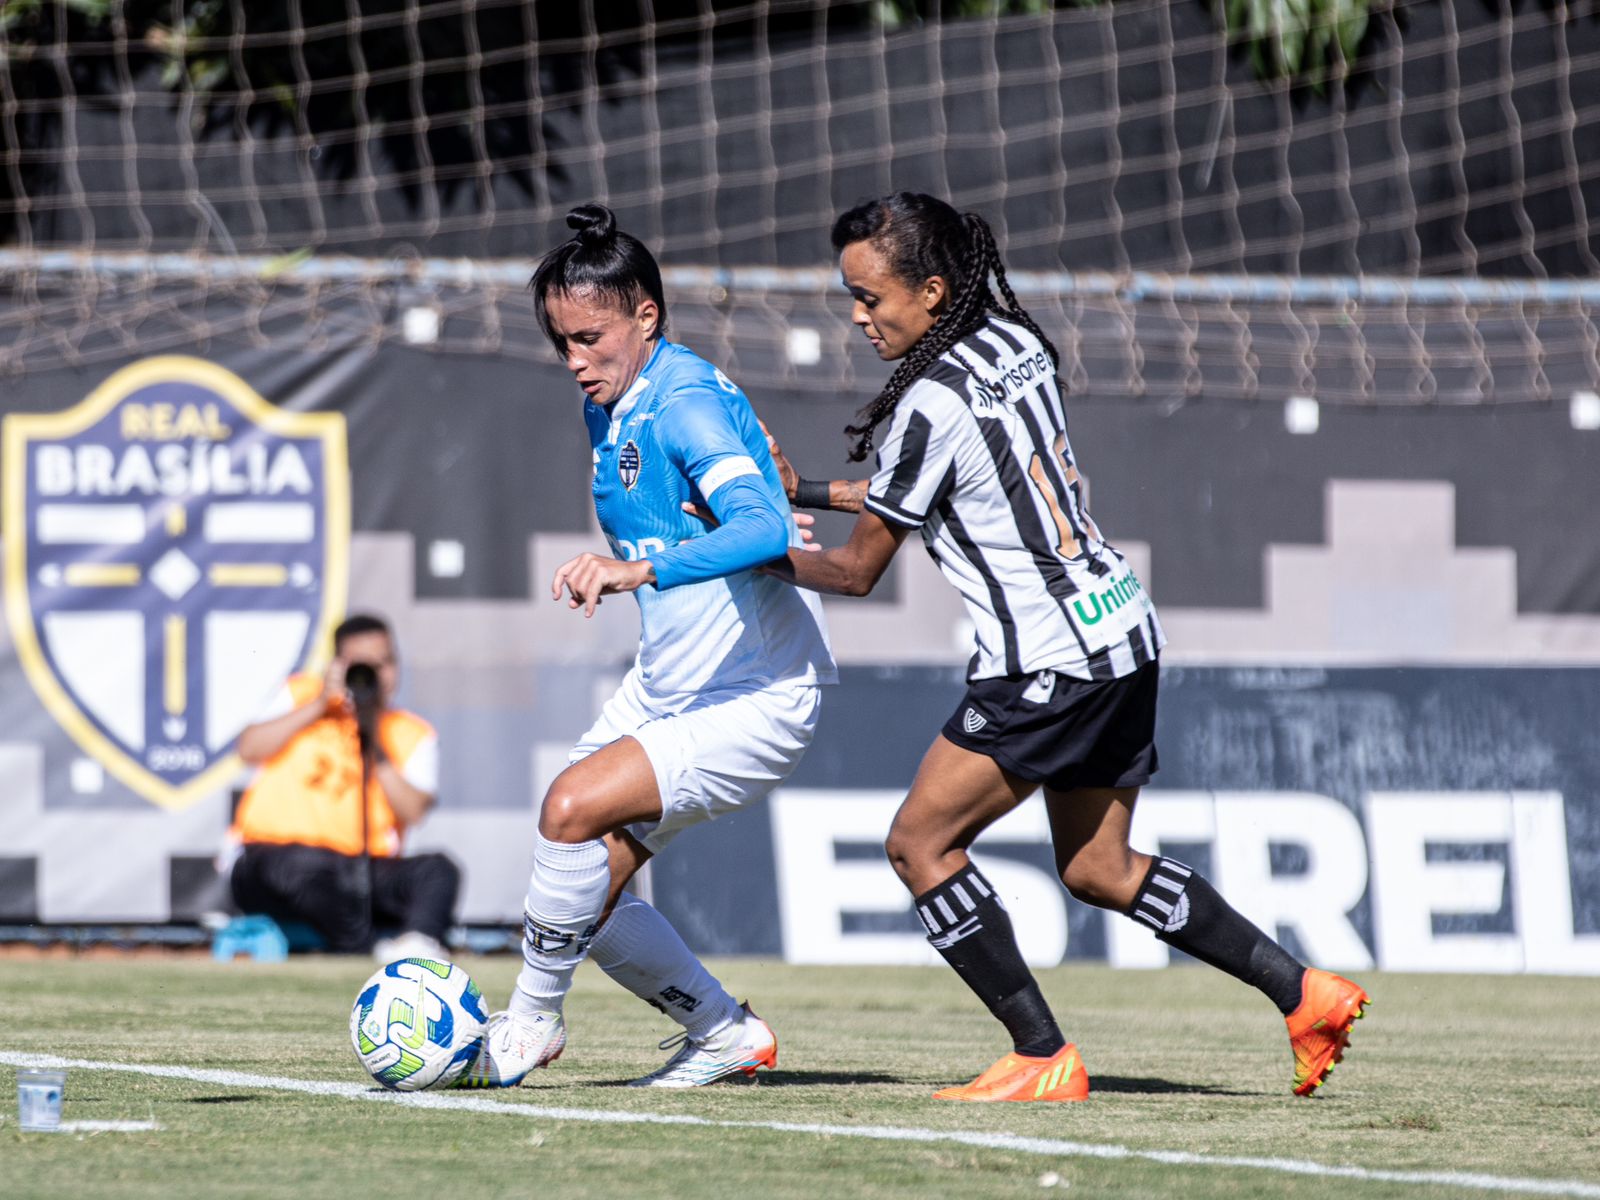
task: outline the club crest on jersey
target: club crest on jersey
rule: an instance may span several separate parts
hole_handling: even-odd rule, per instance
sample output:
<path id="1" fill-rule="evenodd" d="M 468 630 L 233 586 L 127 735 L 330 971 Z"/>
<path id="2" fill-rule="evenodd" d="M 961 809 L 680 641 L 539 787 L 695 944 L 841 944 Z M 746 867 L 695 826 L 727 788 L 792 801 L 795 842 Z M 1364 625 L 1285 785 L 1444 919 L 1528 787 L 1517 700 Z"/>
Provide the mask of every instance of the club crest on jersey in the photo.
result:
<path id="1" fill-rule="evenodd" d="M 637 482 L 640 473 L 641 457 L 637 444 L 630 439 L 620 449 L 617 460 L 619 477 L 625 489 L 631 491 Z"/>
<path id="2" fill-rule="evenodd" d="M 342 415 L 280 411 L 225 368 L 192 357 L 164 356 L 136 363 L 114 373 L 79 404 L 61 413 L 7 415 L 2 426 L 4 589 L 8 624 L 24 671 L 43 705 L 81 749 L 131 790 L 165 807 L 182 807 L 224 786 L 238 772 L 232 741 L 289 674 L 315 667 L 345 598 L 349 531 L 348 461 Z"/>
<path id="3" fill-rule="evenodd" d="M 973 708 L 969 707 L 963 715 L 962 726 L 965 732 L 969 734 L 975 734 L 988 724 L 988 720 Z"/>

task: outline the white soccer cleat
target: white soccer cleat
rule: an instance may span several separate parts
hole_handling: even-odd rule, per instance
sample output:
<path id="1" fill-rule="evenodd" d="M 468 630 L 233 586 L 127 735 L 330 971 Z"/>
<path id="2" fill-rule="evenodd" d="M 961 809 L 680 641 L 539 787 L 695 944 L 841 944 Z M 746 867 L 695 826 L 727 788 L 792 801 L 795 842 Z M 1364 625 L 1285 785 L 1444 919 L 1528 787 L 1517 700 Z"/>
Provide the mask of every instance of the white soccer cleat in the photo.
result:
<path id="1" fill-rule="evenodd" d="M 563 1017 L 559 1013 L 543 1012 L 527 1015 L 504 1011 L 492 1015 L 478 1056 L 454 1086 L 460 1088 L 506 1088 L 518 1085 L 532 1070 L 546 1066 L 560 1056 L 567 1041 Z"/>
<path id="2" fill-rule="evenodd" d="M 759 1067 L 774 1068 L 777 1062 L 777 1038 L 769 1025 L 753 1013 L 747 1003 L 741 1006 L 741 1017 L 717 1033 L 699 1042 L 682 1033 L 660 1043 L 661 1049 L 679 1048 L 661 1069 L 629 1083 L 630 1087 L 689 1088 L 708 1085 L 737 1072 L 753 1078 Z"/>

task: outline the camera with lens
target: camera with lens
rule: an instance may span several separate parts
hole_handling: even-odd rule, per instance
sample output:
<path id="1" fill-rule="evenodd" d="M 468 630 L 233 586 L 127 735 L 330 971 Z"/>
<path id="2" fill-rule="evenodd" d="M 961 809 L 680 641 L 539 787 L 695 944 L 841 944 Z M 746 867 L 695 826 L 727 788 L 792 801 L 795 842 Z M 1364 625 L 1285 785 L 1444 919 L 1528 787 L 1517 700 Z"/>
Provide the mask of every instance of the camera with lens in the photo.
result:
<path id="1" fill-rule="evenodd" d="M 363 662 L 353 662 L 347 668 L 345 674 L 345 684 L 355 711 L 358 729 L 364 744 L 369 743 L 375 731 L 381 700 L 379 679 L 377 670 L 373 665 Z"/>

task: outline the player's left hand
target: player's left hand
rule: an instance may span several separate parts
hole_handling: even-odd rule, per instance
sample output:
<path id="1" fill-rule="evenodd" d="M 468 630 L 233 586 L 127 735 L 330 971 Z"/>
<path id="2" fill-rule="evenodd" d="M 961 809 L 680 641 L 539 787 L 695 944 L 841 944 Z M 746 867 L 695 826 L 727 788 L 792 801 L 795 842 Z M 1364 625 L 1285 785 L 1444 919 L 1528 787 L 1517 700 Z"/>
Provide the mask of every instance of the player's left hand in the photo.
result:
<path id="1" fill-rule="evenodd" d="M 556 570 L 552 582 L 552 599 L 560 600 L 564 587 L 569 594 L 569 609 L 583 608 L 585 617 L 591 618 L 603 595 L 630 592 L 655 580 L 653 565 L 647 560 L 628 562 L 590 553 L 585 553 L 563 564 Z"/>
<path id="2" fill-rule="evenodd" d="M 815 517 L 809 513 L 792 510 L 791 515 L 799 530 L 803 545 L 802 549 L 809 551 L 820 551 L 822 547 L 814 543 L 814 531 Z M 690 502 L 684 502 L 681 507 L 686 512 L 698 518 L 711 528 L 716 528 L 719 523 L 713 513 L 708 509 Z"/>

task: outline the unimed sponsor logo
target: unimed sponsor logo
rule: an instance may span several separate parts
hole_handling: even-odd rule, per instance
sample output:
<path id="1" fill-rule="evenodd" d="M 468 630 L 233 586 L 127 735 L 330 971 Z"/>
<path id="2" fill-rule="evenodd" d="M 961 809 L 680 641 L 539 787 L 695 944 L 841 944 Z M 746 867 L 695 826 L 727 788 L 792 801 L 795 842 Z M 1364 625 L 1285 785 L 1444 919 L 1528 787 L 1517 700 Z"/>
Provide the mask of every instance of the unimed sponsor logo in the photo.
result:
<path id="1" fill-rule="evenodd" d="M 1132 573 L 1127 573 L 1102 591 L 1090 593 L 1086 598 L 1074 599 L 1073 604 L 1081 623 L 1087 627 L 1096 624 L 1107 615 L 1116 611 L 1129 602 L 1137 599 L 1149 606 L 1142 586 Z"/>
<path id="2" fill-rule="evenodd" d="M 1490 973 L 1600 974 L 1600 933 L 1576 931 L 1564 799 L 1557 791 L 1373 791 L 1356 808 L 1330 796 L 1306 792 L 1149 790 L 1140 797 L 1131 838 L 1137 849 L 1182 855 L 1195 846 L 1207 847 L 1210 879 L 1230 902 L 1259 927 L 1292 940 L 1303 957 L 1325 968 Z M 911 912 L 910 899 L 883 857 L 861 851 L 879 845 L 904 794 L 898 791 L 809 791 L 785 789 L 771 797 L 784 957 L 800 963 L 937 963 Z M 1016 851 L 1050 842 L 1045 807 L 1026 803 L 986 832 L 973 856 L 1005 901 L 1025 957 L 1033 965 L 1057 965 L 1068 955 L 1068 896 L 1041 856 Z M 1170 952 L 1147 928 L 1109 912 L 1104 917 L 1105 958 L 1116 967 L 1166 966 Z"/>

